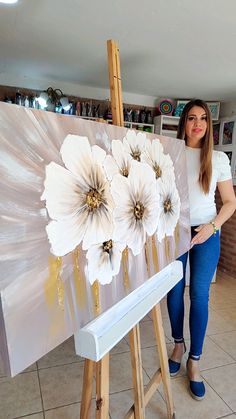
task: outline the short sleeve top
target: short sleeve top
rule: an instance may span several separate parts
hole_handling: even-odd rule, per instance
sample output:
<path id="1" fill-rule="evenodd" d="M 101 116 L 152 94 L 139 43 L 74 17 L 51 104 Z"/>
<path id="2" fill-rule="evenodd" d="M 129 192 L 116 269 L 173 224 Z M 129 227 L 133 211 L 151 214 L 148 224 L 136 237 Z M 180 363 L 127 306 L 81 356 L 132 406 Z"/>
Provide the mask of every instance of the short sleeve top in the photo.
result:
<path id="1" fill-rule="evenodd" d="M 215 193 L 218 182 L 221 182 L 232 178 L 228 156 L 224 152 L 213 150 L 212 157 L 212 176 L 209 193 L 205 194 L 202 190 L 198 181 L 200 169 L 200 155 L 201 149 L 197 148 L 186 147 L 187 172 L 189 193 L 190 213 L 190 220 L 191 226 L 196 226 L 207 223 L 215 218 L 216 214 Z"/>

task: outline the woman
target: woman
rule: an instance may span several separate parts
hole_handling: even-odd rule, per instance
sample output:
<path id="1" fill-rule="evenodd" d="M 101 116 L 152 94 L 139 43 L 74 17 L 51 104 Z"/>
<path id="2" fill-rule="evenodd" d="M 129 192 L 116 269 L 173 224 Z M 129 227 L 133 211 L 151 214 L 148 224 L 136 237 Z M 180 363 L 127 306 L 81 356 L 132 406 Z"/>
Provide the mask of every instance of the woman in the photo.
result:
<path id="1" fill-rule="evenodd" d="M 220 250 L 219 229 L 232 215 L 236 208 L 236 201 L 232 183 L 231 174 L 228 157 L 222 152 L 213 150 L 213 137 L 211 115 L 206 103 L 199 99 L 188 102 L 184 109 L 179 122 L 177 138 L 184 139 L 186 144 L 187 172 L 189 191 L 191 233 L 191 250 L 179 258 L 183 263 L 184 276 L 180 282 L 168 293 L 167 300 L 168 309 L 175 346 L 169 362 L 170 375 L 175 376 L 179 371 L 182 357 L 186 349 L 183 336 L 184 302 L 185 274 L 187 259 L 189 252 L 190 272 L 190 316 L 189 320 L 190 334 L 190 350 L 187 365 L 187 370 L 190 383 L 190 393 L 197 400 L 203 399 L 205 392 L 205 387 L 200 375 L 199 365 L 208 319 L 208 304 L 210 284 L 219 259 Z M 223 204 L 217 215 L 214 198 L 216 187 L 218 188 Z"/>

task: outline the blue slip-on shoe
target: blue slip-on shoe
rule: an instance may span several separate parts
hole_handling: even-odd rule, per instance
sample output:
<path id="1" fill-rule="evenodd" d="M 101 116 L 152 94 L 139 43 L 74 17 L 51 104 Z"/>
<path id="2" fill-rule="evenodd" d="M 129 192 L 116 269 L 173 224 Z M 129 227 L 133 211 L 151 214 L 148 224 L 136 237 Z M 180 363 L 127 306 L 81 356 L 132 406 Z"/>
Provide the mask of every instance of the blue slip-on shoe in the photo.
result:
<path id="1" fill-rule="evenodd" d="M 168 359 L 169 369 L 170 376 L 172 377 L 176 376 L 179 372 L 181 365 L 181 363 L 179 362 L 174 361 L 170 359 Z"/>
<path id="2" fill-rule="evenodd" d="M 199 382 L 190 380 L 190 384 L 189 389 L 190 387 L 190 393 L 192 397 L 196 400 L 200 401 L 201 400 L 205 397 L 205 386 L 203 382 L 204 381 Z"/>
<path id="3" fill-rule="evenodd" d="M 178 362 L 173 360 L 169 358 L 168 360 L 169 370 L 170 376 L 173 377 L 177 375 L 179 373 L 181 365 L 181 362 Z M 184 339 L 180 339 L 182 340 L 174 340 L 175 343 L 183 343 L 184 345 L 184 354 L 186 351 L 186 347 Z"/>
<path id="4" fill-rule="evenodd" d="M 203 400 L 205 396 L 205 386 L 203 381 L 197 381 L 189 380 L 189 387 L 191 396 L 196 400 L 199 401 Z M 200 357 L 200 356 L 197 357 L 189 354 L 189 356 L 187 362 L 187 370 L 188 368 L 188 363 L 189 359 L 191 359 L 195 361 L 199 361 Z"/>

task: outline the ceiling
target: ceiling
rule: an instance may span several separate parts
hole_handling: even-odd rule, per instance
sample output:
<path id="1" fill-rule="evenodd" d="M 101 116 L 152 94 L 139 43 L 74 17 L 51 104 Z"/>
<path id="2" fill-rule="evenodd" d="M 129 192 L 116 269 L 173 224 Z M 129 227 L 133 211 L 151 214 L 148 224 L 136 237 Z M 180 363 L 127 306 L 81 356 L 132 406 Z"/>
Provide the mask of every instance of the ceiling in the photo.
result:
<path id="1" fill-rule="evenodd" d="M 15 77 L 20 75 L 26 79 L 31 78 L 56 81 L 108 89 L 106 40 L 111 39 L 118 41 L 120 50 L 122 85 L 124 91 L 148 96 L 159 97 L 185 98 L 198 97 L 209 100 L 236 100 L 236 0 L 230 0 L 101 0 L 19 0 L 18 4 L 9 6 L 0 5 L 0 74 L 2 82 L 4 75 Z"/>

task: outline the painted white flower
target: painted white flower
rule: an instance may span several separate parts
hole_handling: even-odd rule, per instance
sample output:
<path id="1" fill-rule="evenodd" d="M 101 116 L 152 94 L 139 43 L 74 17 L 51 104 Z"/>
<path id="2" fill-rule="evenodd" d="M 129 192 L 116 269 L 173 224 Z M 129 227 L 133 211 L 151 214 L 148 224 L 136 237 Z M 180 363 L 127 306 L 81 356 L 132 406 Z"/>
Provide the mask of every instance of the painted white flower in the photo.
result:
<path id="1" fill-rule="evenodd" d="M 106 155 L 105 151 L 96 145 L 91 147 L 87 138 L 75 135 L 69 135 L 65 138 L 60 151 L 65 168 L 53 162 L 46 166 L 46 176 L 44 185 L 45 189 L 41 198 L 46 200 L 46 207 L 49 215 L 52 220 L 46 228 L 51 247 L 52 253 L 58 256 L 62 256 L 70 252 L 83 241 L 83 249 L 88 249 L 91 245 L 109 240 L 112 235 L 113 227 L 112 219 L 113 203 L 108 180 L 106 179 L 102 164 Z"/>
<path id="2" fill-rule="evenodd" d="M 161 211 L 158 225 L 157 230 L 157 237 L 160 243 L 165 236 L 172 236 L 173 234 L 180 215 L 180 199 L 178 191 L 171 175 L 169 178 L 165 178 L 165 182 L 160 182 L 158 183 L 160 195 Z"/>
<path id="3" fill-rule="evenodd" d="M 164 177 L 172 176 L 173 181 L 175 181 L 174 168 L 172 160 L 168 154 L 164 154 L 162 145 L 159 140 L 160 139 L 155 139 L 151 141 L 147 138 L 145 150 L 141 156 L 141 161 L 146 163 L 150 165 L 154 171 L 157 180 L 164 180 Z"/>
<path id="4" fill-rule="evenodd" d="M 102 143 L 103 144 L 109 153 L 111 150 L 111 144 L 108 136 L 105 130 L 104 129 L 102 133 L 96 133 L 96 139 L 102 142 Z"/>
<path id="5" fill-rule="evenodd" d="M 125 137 L 124 136 L 123 142 L 125 151 L 132 157 L 132 159 L 136 160 L 140 162 L 141 160 L 141 156 L 145 149 L 147 138 L 145 133 L 143 132 L 139 132 L 137 133 L 133 130 L 128 130 Z"/>
<path id="6" fill-rule="evenodd" d="M 108 178 L 110 180 L 112 179 L 114 175 L 119 173 L 124 176 L 128 176 L 131 165 L 132 159 L 131 155 L 126 152 L 124 148 L 123 143 L 119 140 L 113 140 L 112 143 L 112 155 L 114 156 L 108 155 L 107 155 L 104 161 L 103 165 Z"/>
<path id="7" fill-rule="evenodd" d="M 113 277 L 119 273 L 122 255 L 122 252 L 126 245 L 115 241 L 111 240 L 101 243 L 97 245 L 93 245 L 87 252 L 86 257 L 88 261 L 88 275 L 91 286 L 96 279 L 103 285 L 111 282 Z"/>
<path id="8" fill-rule="evenodd" d="M 158 190 L 154 172 L 148 165 L 133 161 L 127 178 L 119 174 L 115 175 L 111 183 L 111 187 L 112 195 L 115 201 L 114 218 L 115 227 L 114 232 L 114 240 L 127 244 L 132 251 L 134 255 L 138 255 L 141 251 L 146 240 L 146 234 L 153 235 L 156 230 L 159 219 L 160 206 Z"/>

